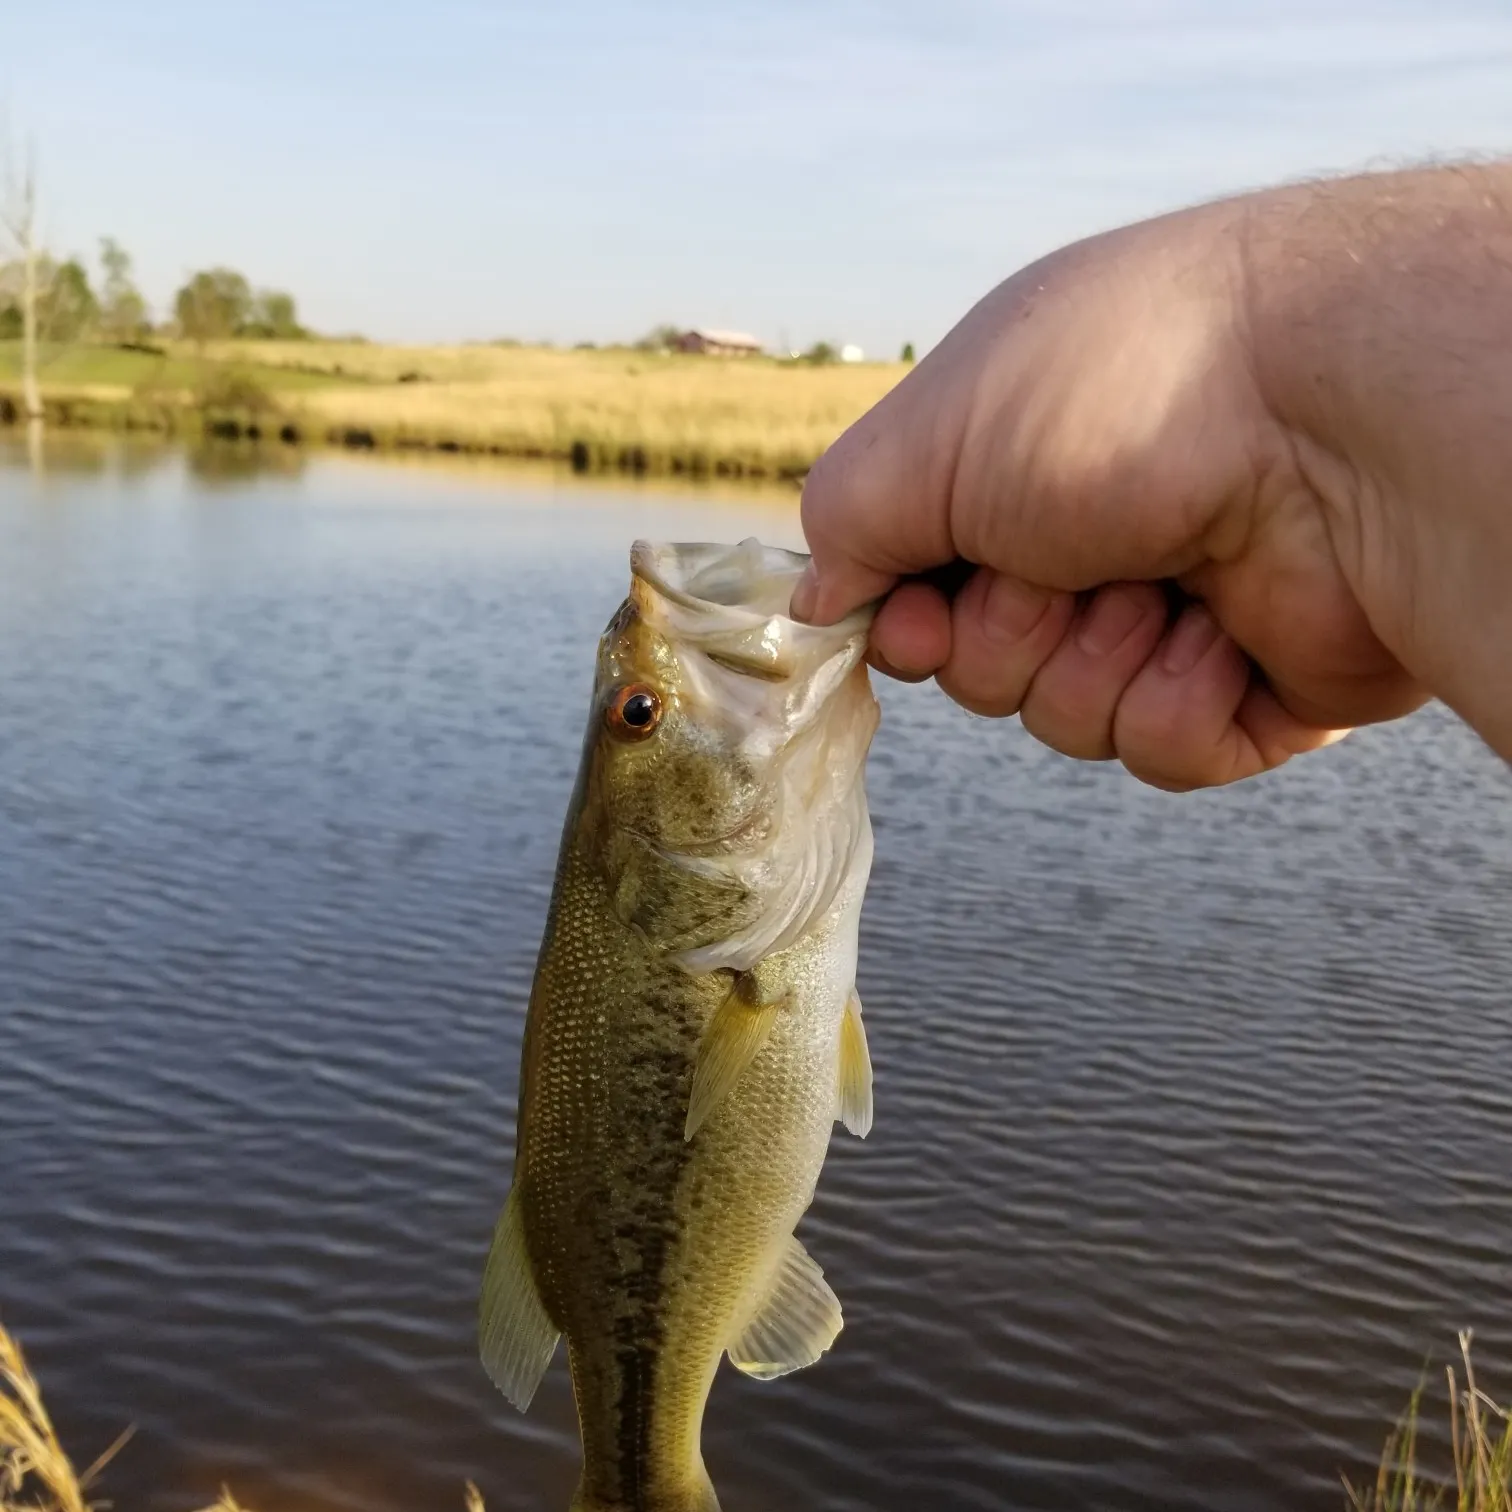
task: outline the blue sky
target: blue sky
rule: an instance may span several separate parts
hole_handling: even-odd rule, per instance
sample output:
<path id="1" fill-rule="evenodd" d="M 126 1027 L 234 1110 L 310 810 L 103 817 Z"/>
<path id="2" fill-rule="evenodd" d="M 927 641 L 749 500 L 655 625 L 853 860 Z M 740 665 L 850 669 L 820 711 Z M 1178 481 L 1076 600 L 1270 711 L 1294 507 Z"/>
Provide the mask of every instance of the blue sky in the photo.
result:
<path id="1" fill-rule="evenodd" d="M 317 328 L 405 340 L 633 338 L 658 321 L 739 326 L 772 341 L 855 340 L 877 354 L 934 342 L 988 286 L 1043 251 L 1082 234 L 1207 196 L 1297 175 L 1461 153 L 1512 151 L 1512 2 L 1469 0 L 937 0 L 914 4 L 696 0 L 492 0 L 239 6 L 12 1 L 0 25 L 0 91 L 15 135 L 36 139 L 50 240 L 62 250 L 92 252 L 101 233 L 115 234 L 136 257 L 142 288 L 160 309 L 188 270 L 222 261 L 293 293 Z"/>

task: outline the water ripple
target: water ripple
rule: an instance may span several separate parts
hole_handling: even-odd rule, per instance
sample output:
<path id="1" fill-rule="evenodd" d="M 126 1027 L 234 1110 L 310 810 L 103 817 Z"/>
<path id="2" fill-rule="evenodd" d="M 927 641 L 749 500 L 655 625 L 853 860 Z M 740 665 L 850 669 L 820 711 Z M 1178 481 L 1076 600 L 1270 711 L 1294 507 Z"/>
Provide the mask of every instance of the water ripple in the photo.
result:
<path id="1" fill-rule="evenodd" d="M 565 1507 L 574 1475 L 571 1395 L 560 1360 L 523 1420 L 493 1394 L 471 1356 L 472 1297 L 511 1156 L 519 1039 L 598 629 L 621 591 L 632 535 L 796 537 L 792 512 L 498 487 L 492 494 L 332 465 L 207 496 L 171 470 L 144 482 L 60 477 L 43 499 L 0 470 L 0 1152 L 0 1314 L 24 1336 L 79 1453 L 140 1424 L 108 1484 L 119 1504 L 186 1512 L 228 1479 L 250 1505 L 367 1509 L 454 1506 L 467 1476 L 504 1512 Z M 871 777 L 879 855 L 863 928 L 861 985 L 877 1072 L 877 1127 L 865 1145 L 838 1139 L 804 1234 L 846 1303 L 847 1330 L 822 1366 L 775 1387 L 721 1376 L 706 1433 L 727 1512 L 944 1508 L 1335 1512 L 1338 1471 L 1364 1468 L 1424 1359 L 1475 1323 L 1492 1387 L 1512 1351 L 1510 1056 L 1512 788 L 1505 770 L 1441 711 L 1362 736 L 1249 789 L 1177 800 L 1042 752 L 1015 727 L 971 719 L 924 690 L 890 687 Z"/>

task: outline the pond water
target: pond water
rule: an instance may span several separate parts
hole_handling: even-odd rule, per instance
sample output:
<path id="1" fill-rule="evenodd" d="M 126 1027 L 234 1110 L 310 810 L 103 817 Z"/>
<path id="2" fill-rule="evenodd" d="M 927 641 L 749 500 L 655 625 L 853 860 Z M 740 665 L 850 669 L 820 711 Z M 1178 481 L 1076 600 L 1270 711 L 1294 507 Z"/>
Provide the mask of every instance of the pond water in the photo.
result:
<path id="1" fill-rule="evenodd" d="M 458 1508 L 469 1477 L 495 1512 L 564 1512 L 577 1471 L 571 1392 L 560 1356 L 527 1418 L 507 1407 L 475 1363 L 472 1322 L 479 1271 L 509 1172 L 522 1016 L 586 710 L 596 635 L 625 590 L 633 537 L 801 540 L 791 497 L 591 486 L 555 475 L 301 459 L 262 469 L 239 455 L 93 450 L 55 454 L 39 481 L 10 453 L 0 465 L 0 1318 L 22 1338 L 78 1461 L 137 1424 L 103 1486 L 120 1508 L 202 1507 L 223 1481 L 258 1510 Z M 1487 1386 L 1512 1387 L 1512 933 L 1512 780 L 1456 721 L 1434 709 L 1233 791 L 1176 799 L 1041 750 L 1013 723 L 971 719 L 930 689 L 889 686 L 869 777 L 878 855 L 863 928 L 860 980 L 876 1069 L 876 1128 L 865 1144 L 839 1134 L 802 1233 L 845 1305 L 847 1329 L 823 1363 L 775 1385 L 720 1372 L 706 1425 L 707 1458 L 728 1512 L 1071 1508 L 1337 1512 L 1340 1473 L 1363 1474 L 1422 1370 L 1472 1324 Z"/>

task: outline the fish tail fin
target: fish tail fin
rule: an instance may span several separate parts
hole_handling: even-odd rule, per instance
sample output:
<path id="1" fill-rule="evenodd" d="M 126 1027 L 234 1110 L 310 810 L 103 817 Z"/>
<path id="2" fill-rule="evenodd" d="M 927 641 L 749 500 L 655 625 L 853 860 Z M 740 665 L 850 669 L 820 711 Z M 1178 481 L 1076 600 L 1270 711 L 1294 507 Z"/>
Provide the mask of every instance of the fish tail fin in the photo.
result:
<path id="1" fill-rule="evenodd" d="M 662 1484 L 628 1499 L 620 1497 L 601 1497 L 580 1485 L 568 1512 L 721 1512 L 719 1500 L 703 1463 L 700 1458 L 689 1473 L 676 1484 Z"/>

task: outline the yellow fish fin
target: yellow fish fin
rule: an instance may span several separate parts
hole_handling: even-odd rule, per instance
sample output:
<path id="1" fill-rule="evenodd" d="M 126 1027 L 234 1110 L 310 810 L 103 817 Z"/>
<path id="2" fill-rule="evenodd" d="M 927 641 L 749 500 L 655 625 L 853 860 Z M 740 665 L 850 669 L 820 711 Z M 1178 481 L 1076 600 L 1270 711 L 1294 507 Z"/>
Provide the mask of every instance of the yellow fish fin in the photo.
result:
<path id="1" fill-rule="evenodd" d="M 754 973 L 742 973 L 728 997 L 713 1014 L 700 1044 L 684 1129 L 684 1140 L 691 1140 L 715 1108 L 729 1094 L 764 1043 L 783 1001 L 761 1002 L 762 992 Z"/>
<path id="2" fill-rule="evenodd" d="M 486 1373 L 508 1400 L 521 1411 L 526 1411 L 556 1349 L 559 1333 L 546 1314 L 531 1270 L 516 1193 L 512 1190 L 499 1218 L 485 1271 L 479 1309 L 479 1348 Z"/>
<path id="3" fill-rule="evenodd" d="M 858 1137 L 865 1138 L 873 1123 L 873 1075 L 859 998 L 853 991 L 843 1016 L 840 1033 L 839 1078 L 837 1116 L 849 1132 Z"/>
<path id="4" fill-rule="evenodd" d="M 734 1343 L 727 1350 L 730 1360 L 740 1371 L 759 1379 L 772 1379 L 814 1363 L 831 1345 L 843 1326 L 840 1302 L 823 1278 L 823 1272 L 796 1238 L 790 1236 L 768 1291 Z"/>

